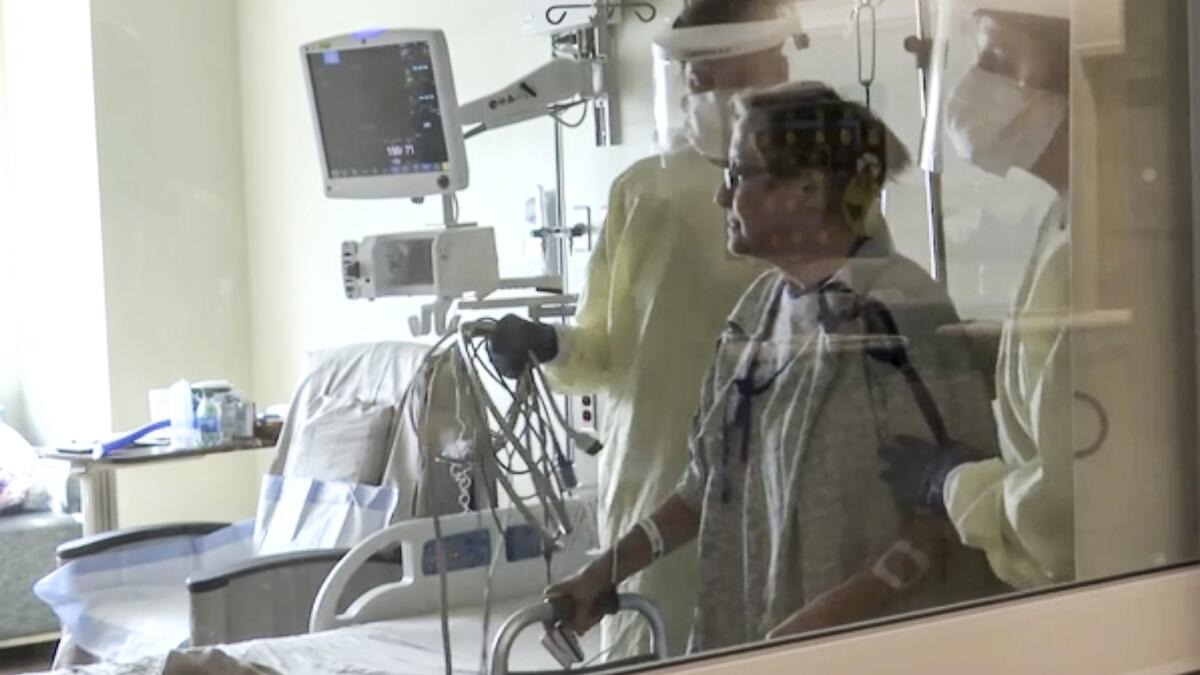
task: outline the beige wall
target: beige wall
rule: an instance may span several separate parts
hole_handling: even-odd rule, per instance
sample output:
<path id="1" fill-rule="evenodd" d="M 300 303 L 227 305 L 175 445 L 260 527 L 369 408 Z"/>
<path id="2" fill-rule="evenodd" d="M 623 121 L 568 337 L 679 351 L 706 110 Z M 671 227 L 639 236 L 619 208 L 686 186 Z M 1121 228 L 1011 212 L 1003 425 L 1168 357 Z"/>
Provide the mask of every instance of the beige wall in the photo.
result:
<path id="1" fill-rule="evenodd" d="M 243 190 L 236 2 L 232 0 L 93 0 L 92 7 L 109 358 L 114 427 L 131 428 L 148 419 L 147 391 L 179 379 L 225 378 L 247 387 L 250 382 L 250 321 Z M 174 520 L 242 518 L 252 515 L 261 474 L 254 456 L 241 456 L 119 472 L 119 513 L 122 526 Z"/>
<path id="2" fill-rule="evenodd" d="M 11 172 L 1 248 L 15 259 L 4 267 L 6 294 L 18 334 L 0 336 L 0 403 L 16 397 L 18 420 L 36 443 L 93 438 L 114 429 L 128 429 L 148 421 L 147 391 L 178 379 L 224 377 L 248 386 L 250 333 L 241 161 L 240 84 L 234 0 L 137 1 L 3 0 L 6 94 Z M 119 473 L 121 525 L 188 519 L 225 519 L 252 516 L 260 473 L 258 457 L 242 456 Z M 41 36 L 45 26 L 54 24 L 63 41 L 48 52 Z M 19 364 L 19 384 L 7 376 L 9 362 Z"/>

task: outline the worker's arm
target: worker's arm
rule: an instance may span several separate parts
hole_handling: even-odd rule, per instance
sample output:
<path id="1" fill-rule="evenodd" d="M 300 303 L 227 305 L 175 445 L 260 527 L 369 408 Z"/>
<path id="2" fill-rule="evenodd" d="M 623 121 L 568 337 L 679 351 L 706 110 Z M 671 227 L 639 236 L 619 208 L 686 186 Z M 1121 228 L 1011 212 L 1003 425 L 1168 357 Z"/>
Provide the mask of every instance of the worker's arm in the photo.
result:
<path id="1" fill-rule="evenodd" d="M 997 578 L 1021 590 L 1070 580 L 1074 573 L 1072 384 L 1065 331 L 1042 342 L 1038 336 L 1026 337 L 1028 351 L 1038 354 L 1042 369 L 1032 371 L 1022 383 L 1004 382 L 996 407 L 1001 457 L 973 461 L 968 452 L 911 437 L 901 437 L 881 448 L 881 457 L 889 464 L 883 475 L 901 501 L 916 509 L 944 510 L 965 545 L 984 551 Z M 1018 384 L 1030 390 L 1013 390 Z"/>
<path id="2" fill-rule="evenodd" d="M 964 544 L 984 551 L 997 578 L 1018 589 L 1028 589 L 1071 580 L 1074 576 L 1073 471 L 1069 445 L 1043 445 L 1031 460 L 997 459 L 963 465 L 949 476 L 946 487 L 946 504 L 949 516 Z"/>
<path id="3" fill-rule="evenodd" d="M 489 355 L 497 371 L 504 377 L 517 378 L 528 368 L 532 359 L 542 364 L 557 390 L 563 393 L 595 393 L 608 388 L 613 381 L 612 354 L 612 303 L 620 304 L 628 289 L 615 289 L 614 271 L 618 264 L 613 255 L 618 250 L 625 229 L 624 180 L 618 179 L 611 194 L 609 211 L 597 245 L 588 262 L 587 277 L 582 299 L 576 311 L 574 325 L 555 325 L 531 321 L 511 314 L 501 319 L 489 337 Z"/>
<path id="4" fill-rule="evenodd" d="M 1022 381 L 1009 376 L 996 407 L 1002 458 L 962 465 L 949 474 L 945 487 L 945 507 L 964 544 L 984 551 L 994 572 L 1004 582 L 1022 590 L 1071 580 L 1074 576 L 1074 432 L 1073 425 L 1074 383 L 1071 371 L 1069 331 L 1065 328 L 1056 332 L 1032 332 L 1016 336 L 1029 356 Z"/>
<path id="5" fill-rule="evenodd" d="M 625 202 L 625 180 L 623 176 L 615 182 L 610 196 L 608 212 L 596 246 L 588 263 L 586 284 L 581 302 L 577 310 L 574 325 L 556 327 L 558 338 L 558 352 L 556 357 L 546 365 L 548 374 L 562 392 L 588 393 L 608 388 L 613 380 L 611 355 L 612 345 L 612 306 L 631 300 L 622 296 L 630 291 L 616 279 L 617 262 L 615 258 L 625 231 L 628 214 Z"/>
<path id="6" fill-rule="evenodd" d="M 568 627 L 579 633 L 586 632 L 602 619 L 601 601 L 606 594 L 626 579 L 654 563 L 651 541 L 641 527 L 636 527 L 621 538 L 615 547 L 607 551 L 573 577 L 547 589 L 546 596 L 568 596 L 574 601 L 575 617 Z M 667 555 L 695 539 L 699 528 L 699 515 L 680 495 L 673 495 L 650 516 L 663 538 Z"/>

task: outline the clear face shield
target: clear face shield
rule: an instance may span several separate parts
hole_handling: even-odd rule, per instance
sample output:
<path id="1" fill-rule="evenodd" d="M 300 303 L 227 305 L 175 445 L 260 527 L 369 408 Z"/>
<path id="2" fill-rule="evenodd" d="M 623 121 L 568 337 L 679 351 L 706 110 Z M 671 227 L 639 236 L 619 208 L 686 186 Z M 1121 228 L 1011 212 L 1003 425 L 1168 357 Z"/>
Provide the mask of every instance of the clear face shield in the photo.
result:
<path id="1" fill-rule="evenodd" d="M 1063 197 L 1063 177 L 1051 167 L 1065 163 L 1064 129 L 1069 114 L 1070 0 L 929 0 L 927 20 L 931 40 L 926 114 L 919 145 L 918 164 L 938 177 L 928 188 L 930 231 L 933 263 L 948 279 L 957 302 L 970 313 L 991 318 L 1003 317 L 1011 290 L 1019 286 L 1041 223 L 1053 218 Z"/>
<path id="2" fill-rule="evenodd" d="M 656 38 L 653 47 L 654 114 L 655 118 L 654 147 L 657 152 L 664 153 L 691 146 L 713 162 L 725 162 L 732 133 L 732 99 L 737 92 L 752 87 L 765 87 L 783 83 L 787 78 L 787 52 L 803 49 L 807 42 L 797 18 L 789 16 L 773 20 L 667 30 Z"/>
<path id="3" fill-rule="evenodd" d="M 931 18 L 934 30 L 929 77 L 929 107 L 921 139 L 920 164 L 927 172 L 946 173 L 965 165 L 1002 179 L 1014 168 L 1032 172 L 1047 151 L 1068 117 L 1069 0 L 942 0 L 934 4 Z"/>

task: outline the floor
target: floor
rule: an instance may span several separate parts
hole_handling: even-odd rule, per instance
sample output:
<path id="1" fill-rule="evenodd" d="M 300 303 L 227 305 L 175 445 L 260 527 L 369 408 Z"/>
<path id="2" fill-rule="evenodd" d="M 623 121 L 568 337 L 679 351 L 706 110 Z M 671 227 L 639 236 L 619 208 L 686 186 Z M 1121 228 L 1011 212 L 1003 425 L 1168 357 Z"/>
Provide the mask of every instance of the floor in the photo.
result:
<path id="1" fill-rule="evenodd" d="M 48 670 L 52 661 L 54 645 L 48 644 L 4 650 L 0 651 L 0 675 L 11 675 Z"/>

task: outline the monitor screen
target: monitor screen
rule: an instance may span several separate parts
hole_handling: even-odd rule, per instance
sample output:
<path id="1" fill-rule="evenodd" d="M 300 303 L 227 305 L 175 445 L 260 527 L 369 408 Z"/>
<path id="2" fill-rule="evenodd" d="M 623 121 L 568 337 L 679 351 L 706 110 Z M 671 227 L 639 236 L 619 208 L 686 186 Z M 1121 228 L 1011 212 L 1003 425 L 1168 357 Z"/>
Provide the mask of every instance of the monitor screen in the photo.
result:
<path id="1" fill-rule="evenodd" d="M 434 285 L 433 252 L 434 239 L 430 238 L 423 239 L 415 238 L 388 242 L 384 250 L 387 265 L 377 272 L 384 278 L 379 281 L 390 288 L 402 288 L 416 286 L 430 286 Z"/>
<path id="2" fill-rule="evenodd" d="M 332 179 L 444 172 L 449 170 L 450 160 L 430 45 L 426 41 L 309 53 L 307 57 L 328 175 Z"/>

